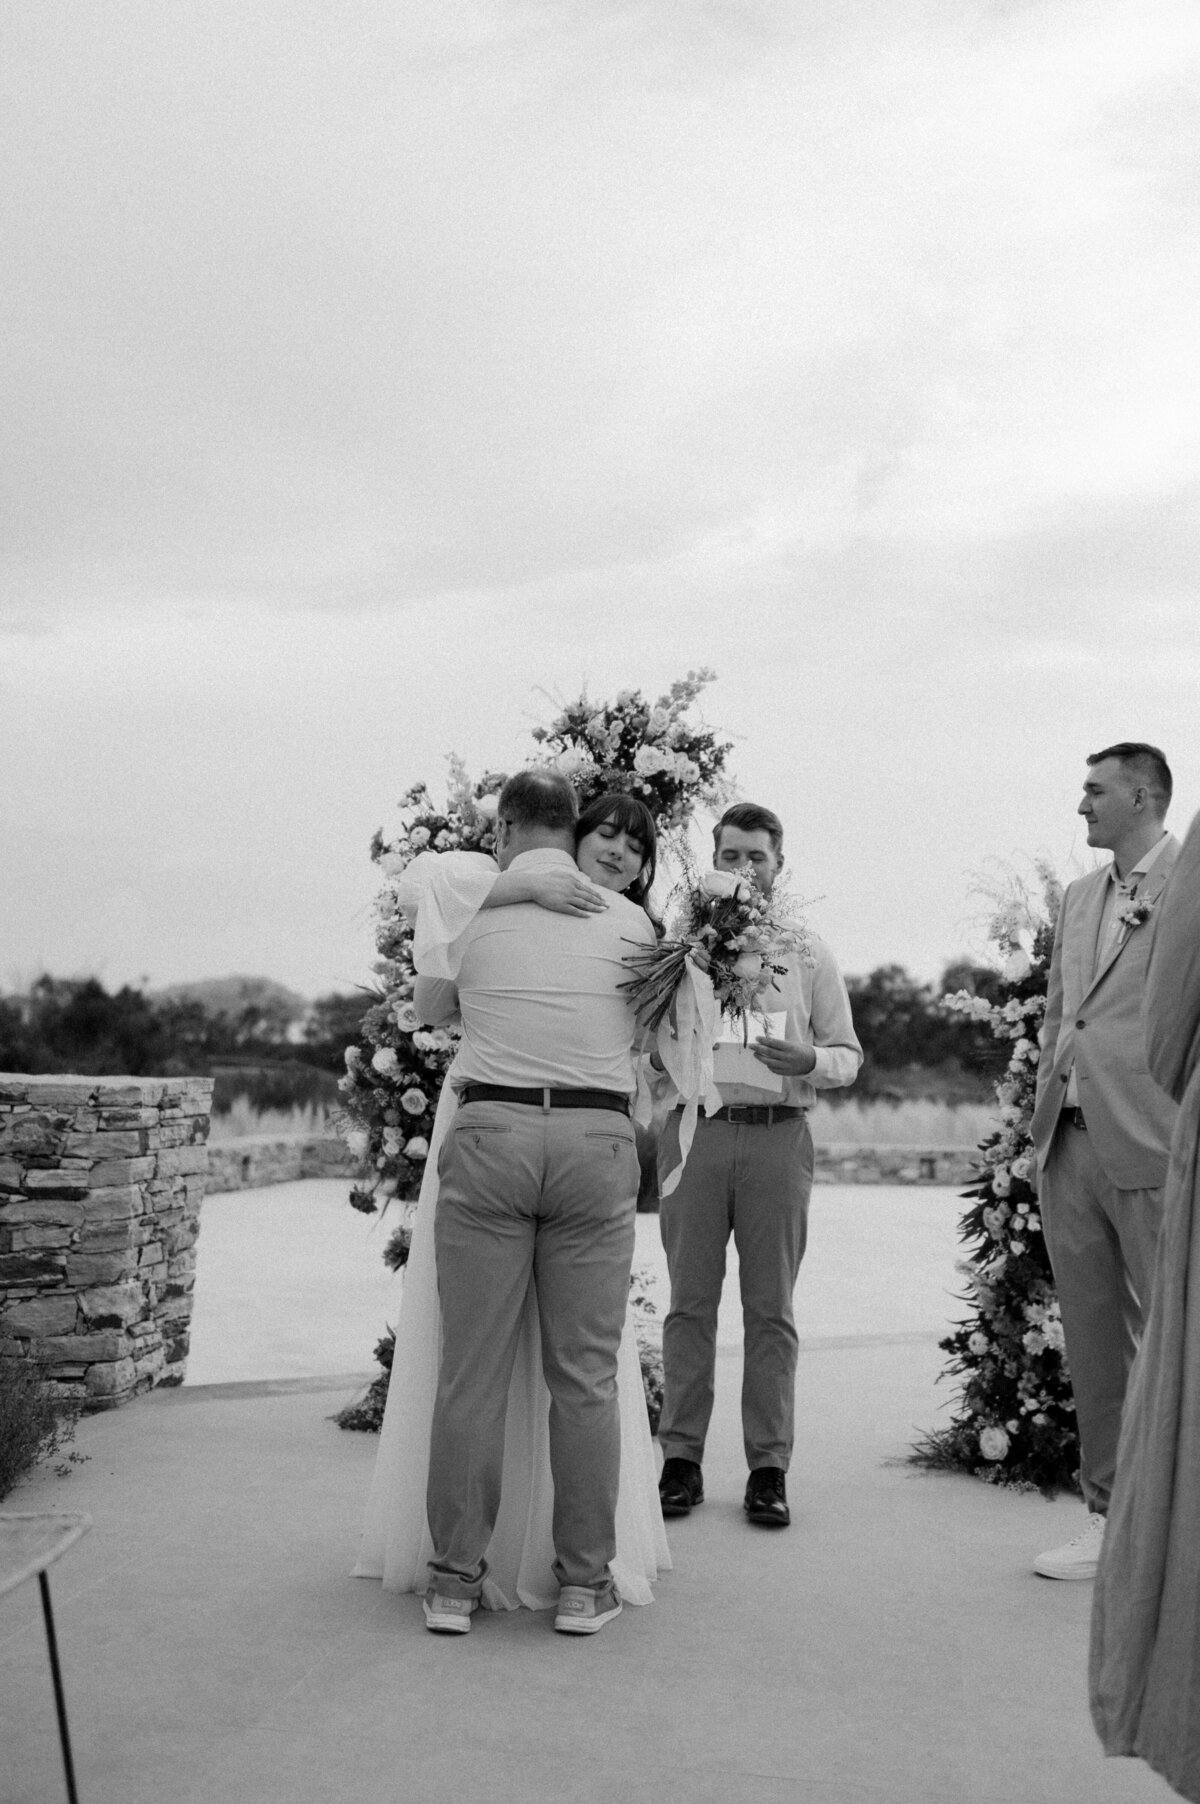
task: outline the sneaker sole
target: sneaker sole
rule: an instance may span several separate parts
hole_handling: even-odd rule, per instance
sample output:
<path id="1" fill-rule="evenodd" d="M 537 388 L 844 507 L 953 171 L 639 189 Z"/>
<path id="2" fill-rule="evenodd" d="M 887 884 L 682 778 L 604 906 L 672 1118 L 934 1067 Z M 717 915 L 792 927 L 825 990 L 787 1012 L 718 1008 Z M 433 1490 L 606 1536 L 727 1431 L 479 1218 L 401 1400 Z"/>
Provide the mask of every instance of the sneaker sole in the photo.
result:
<path id="1" fill-rule="evenodd" d="M 1035 1565 L 1034 1569 L 1035 1575 L 1053 1582 L 1091 1582 L 1097 1577 L 1097 1568 L 1085 1571 L 1047 1571 L 1040 1567 Z"/>
<path id="2" fill-rule="evenodd" d="M 585 1618 L 570 1616 L 556 1616 L 554 1625 L 556 1632 L 577 1635 L 591 1635 L 600 1631 L 604 1626 L 622 1613 L 623 1605 L 619 1605 L 597 1617 Z"/>
<path id="3" fill-rule="evenodd" d="M 469 1632 L 471 1627 L 471 1616 L 445 1615 L 432 1611 L 428 1605 L 423 1604 L 426 1626 L 431 1632 L 462 1635 Z"/>

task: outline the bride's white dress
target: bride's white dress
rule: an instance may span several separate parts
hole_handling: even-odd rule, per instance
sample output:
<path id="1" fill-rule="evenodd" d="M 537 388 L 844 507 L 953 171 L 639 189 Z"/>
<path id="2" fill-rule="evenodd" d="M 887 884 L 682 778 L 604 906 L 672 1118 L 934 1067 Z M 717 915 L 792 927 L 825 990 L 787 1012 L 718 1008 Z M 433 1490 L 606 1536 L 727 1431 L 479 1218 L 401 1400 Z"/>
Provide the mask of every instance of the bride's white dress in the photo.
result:
<path id="1" fill-rule="evenodd" d="M 440 1357 L 441 1327 L 433 1228 L 438 1186 L 437 1155 L 456 1106 L 451 1070 L 442 1088 L 404 1275 L 390 1385 L 354 1575 L 381 1579 L 386 1590 L 425 1591 L 432 1548 L 426 1517 L 426 1490 L 433 1405 Z M 531 1283 L 508 1397 L 501 1507 L 488 1550 L 483 1602 L 490 1609 L 551 1609 L 558 1599 L 551 1529 L 553 1494 L 548 1435 L 549 1395 L 542 1373 L 536 1296 Z M 657 1471 L 646 1411 L 632 1312 L 628 1309 L 619 1352 L 618 1378 L 621 1430 L 621 1464 L 613 1573 L 623 1598 L 634 1605 L 651 1603 L 653 1578 L 671 1566 L 657 1490 Z M 492 861 L 454 853 L 435 855 L 444 875 L 433 908 L 423 904 L 433 896 L 424 888 L 415 949 L 424 969 L 434 966 L 462 931 L 496 874 Z M 408 883 L 421 886 L 431 874 L 429 866 L 406 874 Z"/>

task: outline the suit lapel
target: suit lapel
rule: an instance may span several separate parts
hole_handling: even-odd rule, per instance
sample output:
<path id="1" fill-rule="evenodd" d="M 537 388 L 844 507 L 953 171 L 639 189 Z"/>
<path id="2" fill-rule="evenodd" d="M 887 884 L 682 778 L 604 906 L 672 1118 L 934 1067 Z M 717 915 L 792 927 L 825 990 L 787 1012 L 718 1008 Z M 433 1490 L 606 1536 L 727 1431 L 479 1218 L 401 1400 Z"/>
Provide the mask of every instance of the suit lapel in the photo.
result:
<path id="1" fill-rule="evenodd" d="M 1082 901 L 1079 928 L 1075 943 L 1077 966 L 1078 995 L 1084 998 L 1100 975 L 1096 967 L 1096 954 L 1100 925 L 1109 879 L 1109 867 L 1105 866 L 1093 874 L 1090 891 Z"/>
<path id="2" fill-rule="evenodd" d="M 1139 886 L 1136 899 L 1153 907 L 1157 903 L 1177 856 L 1178 846 L 1172 841 L 1164 849 Z M 1119 938 L 1096 969 L 1094 978 L 1088 988 L 1094 988 L 1107 973 L 1128 943 L 1134 932 L 1145 931 L 1146 922 L 1142 922 L 1138 927 L 1124 926 Z M 1097 934 L 1106 891 L 1103 886 L 1099 891 L 1095 921 Z"/>

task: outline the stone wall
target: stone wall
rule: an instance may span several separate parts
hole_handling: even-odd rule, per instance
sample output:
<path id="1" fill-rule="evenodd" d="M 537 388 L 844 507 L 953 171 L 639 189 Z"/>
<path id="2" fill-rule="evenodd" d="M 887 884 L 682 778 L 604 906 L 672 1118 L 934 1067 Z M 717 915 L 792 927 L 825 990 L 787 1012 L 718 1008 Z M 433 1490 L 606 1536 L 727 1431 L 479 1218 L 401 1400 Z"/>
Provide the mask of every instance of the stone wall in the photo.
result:
<path id="1" fill-rule="evenodd" d="M 207 1194 L 254 1188 L 306 1178 L 353 1176 L 359 1166 L 343 1140 L 329 1137 L 285 1138 L 266 1136 L 246 1136 L 239 1139 L 209 1143 Z"/>
<path id="2" fill-rule="evenodd" d="M 849 1184 L 930 1184 L 963 1186 L 975 1179 L 977 1154 L 974 1148 L 897 1145 L 863 1146 L 832 1143 L 815 1147 L 815 1182 Z"/>
<path id="3" fill-rule="evenodd" d="M 47 1360 L 56 1388 L 92 1409 L 107 1408 L 157 1384 L 182 1382 L 187 1356 L 200 1206 L 204 1192 L 212 1079 L 0 1075 L 0 1356 L 38 1354 Z"/>

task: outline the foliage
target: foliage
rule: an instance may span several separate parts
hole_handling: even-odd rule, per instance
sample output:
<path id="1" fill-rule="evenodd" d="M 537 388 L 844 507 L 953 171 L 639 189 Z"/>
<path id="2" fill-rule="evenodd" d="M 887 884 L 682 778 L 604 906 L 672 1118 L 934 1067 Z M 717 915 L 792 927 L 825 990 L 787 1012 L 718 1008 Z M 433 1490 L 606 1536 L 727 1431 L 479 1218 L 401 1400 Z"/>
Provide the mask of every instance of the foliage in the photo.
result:
<path id="1" fill-rule="evenodd" d="M 998 895 L 989 935 L 1003 956 L 1001 1000 L 962 992 L 946 1005 L 987 1027 L 1008 1052 L 1007 1068 L 996 1087 L 1002 1125 L 981 1142 L 978 1179 L 964 1195 L 971 1204 L 961 1218 L 960 1237 L 969 1250 L 959 1269 L 966 1282 L 971 1316 L 939 1343 L 950 1356 L 944 1375 L 958 1380 L 955 1414 L 948 1427 L 930 1433 L 913 1452 L 918 1464 L 969 1471 L 991 1483 L 1044 1489 L 1076 1488 L 1079 1444 L 1060 1315 L 1034 1187 L 1035 1159 L 1029 1130 L 1036 1089 L 1039 1026 L 1044 1014 L 1049 961 L 1061 890 L 1049 867 L 1040 865 L 1041 897 L 1035 900 L 1024 885 L 1011 879 Z"/>
<path id="2" fill-rule="evenodd" d="M 855 1029 L 864 1050 L 864 1065 L 854 1089 L 855 1098 L 899 1101 L 910 1096 L 974 1102 L 985 1097 L 1004 1068 L 1006 1054 L 985 1023 L 943 1007 L 946 993 L 964 990 L 992 1001 L 1001 1000 L 1004 988 L 1000 974 L 990 967 L 961 962 L 947 965 L 938 990 L 917 980 L 899 964 L 880 965 L 864 977 L 846 976 Z"/>
<path id="3" fill-rule="evenodd" d="M 355 1038 L 367 998 L 335 994 L 319 999 L 306 1011 L 302 1000 L 267 979 L 233 978 L 182 986 L 155 996 L 126 985 L 111 995 L 96 978 L 61 979 L 45 974 L 36 980 L 27 996 L 0 1001 L 0 1070 L 94 1074 L 166 1075 L 215 1072 L 223 1066 L 277 1068 L 282 1061 L 293 1075 L 290 1087 L 278 1083 L 267 1096 L 246 1085 L 218 1088 L 215 1107 L 234 1094 L 245 1094 L 262 1107 L 290 1107 L 293 1103 L 330 1099 L 330 1085 L 313 1084 L 313 1073 L 342 1071 L 346 1044 Z M 295 1073 L 309 1072 L 309 1091 L 301 1093 Z"/>
<path id="4" fill-rule="evenodd" d="M 0 1357 L 0 1499 L 4 1499 L 37 1463 L 53 1456 L 73 1439 L 78 1412 L 78 1405 L 57 1395 L 49 1379 L 46 1364 L 35 1358 Z"/>

